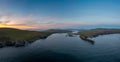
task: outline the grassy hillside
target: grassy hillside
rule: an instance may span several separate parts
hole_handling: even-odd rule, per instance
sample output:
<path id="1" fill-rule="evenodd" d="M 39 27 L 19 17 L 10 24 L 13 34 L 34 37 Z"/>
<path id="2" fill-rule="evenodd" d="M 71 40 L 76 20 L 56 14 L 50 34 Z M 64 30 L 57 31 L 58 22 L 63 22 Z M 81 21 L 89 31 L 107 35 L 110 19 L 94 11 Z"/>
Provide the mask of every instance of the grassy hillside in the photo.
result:
<path id="1" fill-rule="evenodd" d="M 84 39 L 88 38 L 89 37 L 95 37 L 101 35 L 111 34 L 120 33 L 120 29 L 106 29 L 101 28 L 97 29 L 94 29 L 82 31 L 78 32 L 78 36 L 79 34 L 81 38 Z"/>
<path id="2" fill-rule="evenodd" d="M 40 31 L 42 32 L 34 31 L 22 30 L 10 28 L 0 28 L 0 46 L 2 47 L 3 46 L 7 46 L 5 45 L 9 46 L 18 45 L 16 46 L 20 45 L 24 45 L 25 43 L 29 43 L 35 41 L 37 39 L 44 39 L 48 37 L 50 35 L 54 33 L 61 33 L 70 32 L 67 30 L 54 30 L 52 29 L 53 30 Z"/>

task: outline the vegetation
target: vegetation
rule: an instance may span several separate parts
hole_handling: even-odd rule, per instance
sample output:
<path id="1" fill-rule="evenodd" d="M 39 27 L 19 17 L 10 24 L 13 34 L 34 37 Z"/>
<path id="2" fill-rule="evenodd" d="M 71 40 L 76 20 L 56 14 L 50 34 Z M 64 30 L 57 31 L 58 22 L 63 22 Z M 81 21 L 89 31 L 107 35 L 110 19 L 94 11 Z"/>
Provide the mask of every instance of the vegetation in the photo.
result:
<path id="1" fill-rule="evenodd" d="M 34 31 L 22 30 L 10 28 L 0 28 L 0 47 L 7 46 L 23 46 L 27 43 L 30 43 L 38 39 L 44 39 L 51 35 L 51 34 L 56 33 L 62 33 L 69 32 L 71 31 L 65 30 L 54 30 L 54 29 L 43 31 L 37 32 L 39 31 Z"/>
<path id="2" fill-rule="evenodd" d="M 120 29 L 110 29 L 98 28 L 99 29 L 94 29 L 81 31 L 76 34 L 80 35 L 81 39 L 87 40 L 85 39 L 90 40 L 87 38 L 96 37 L 100 35 L 113 34 L 120 33 Z"/>

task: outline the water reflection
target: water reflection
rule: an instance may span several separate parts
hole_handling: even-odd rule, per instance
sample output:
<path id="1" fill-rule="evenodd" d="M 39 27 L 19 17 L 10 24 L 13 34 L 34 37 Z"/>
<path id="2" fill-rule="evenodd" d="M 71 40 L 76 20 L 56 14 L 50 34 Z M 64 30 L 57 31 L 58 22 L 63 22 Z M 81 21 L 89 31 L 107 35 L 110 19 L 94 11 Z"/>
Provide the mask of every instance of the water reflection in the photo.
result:
<path id="1" fill-rule="evenodd" d="M 67 37 L 75 37 L 75 33 L 71 32 L 68 32 L 66 36 Z"/>
<path id="2" fill-rule="evenodd" d="M 60 53 L 61 52 L 47 51 L 43 51 L 43 52 L 38 53 L 40 54 L 32 54 L 28 55 L 30 54 L 26 55 L 22 55 L 22 57 L 20 56 L 18 57 L 19 61 L 17 62 L 79 62 L 80 60 L 76 57 L 70 54 Z M 20 59 L 21 57 L 21 61 Z"/>
<path id="3" fill-rule="evenodd" d="M 36 41 L 31 44 L 30 44 L 27 46 L 21 48 L 17 48 L 9 47 L 0 49 L 0 62 L 119 62 L 120 56 L 120 46 L 119 37 L 120 35 L 116 34 L 101 36 L 94 38 L 95 42 L 96 41 L 95 45 L 91 47 L 91 44 L 92 44 L 94 44 L 94 41 L 90 41 L 90 40 L 88 37 L 89 41 L 87 40 L 86 40 L 89 44 L 90 43 L 90 45 L 88 44 L 86 44 L 85 40 L 80 38 L 81 37 L 77 35 L 74 37 L 66 37 L 66 33 L 62 34 L 54 34 L 47 38 L 48 39 L 42 40 L 41 39 Z M 83 42 L 82 40 L 83 40 L 84 40 Z"/>

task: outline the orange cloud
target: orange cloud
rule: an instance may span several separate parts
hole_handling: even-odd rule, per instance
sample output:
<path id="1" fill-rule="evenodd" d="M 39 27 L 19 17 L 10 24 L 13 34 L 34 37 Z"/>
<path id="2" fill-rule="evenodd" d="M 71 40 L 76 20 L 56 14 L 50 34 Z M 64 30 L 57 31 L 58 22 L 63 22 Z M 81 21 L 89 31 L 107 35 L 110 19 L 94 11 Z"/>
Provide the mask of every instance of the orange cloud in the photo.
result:
<path id="1" fill-rule="evenodd" d="M 85 26 L 85 23 L 81 22 L 82 23 L 77 22 L 79 23 L 75 23 L 73 22 L 71 23 L 67 22 L 69 23 L 63 22 L 58 21 L 60 22 L 58 23 L 57 23 L 52 20 L 56 20 L 48 17 L 48 18 L 37 17 L 30 15 L 24 17 L 22 16 L 8 15 L 4 15 L 6 16 L 0 16 L 0 27 L 14 28 L 25 29 L 43 29 L 58 28 L 67 27 L 79 25 L 83 25 L 84 24 Z"/>
<path id="2" fill-rule="evenodd" d="M 3 28 L 15 28 L 22 29 L 26 29 L 37 28 L 35 26 L 31 26 L 19 25 L 10 25 L 4 24 L 0 24 L 0 27 Z"/>

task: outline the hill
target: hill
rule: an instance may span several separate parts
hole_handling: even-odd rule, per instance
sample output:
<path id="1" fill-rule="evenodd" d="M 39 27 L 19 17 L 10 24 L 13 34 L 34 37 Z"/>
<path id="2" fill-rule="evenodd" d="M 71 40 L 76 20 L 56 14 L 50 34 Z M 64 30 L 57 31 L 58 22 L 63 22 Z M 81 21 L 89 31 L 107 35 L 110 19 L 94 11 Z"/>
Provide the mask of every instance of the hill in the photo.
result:
<path id="1" fill-rule="evenodd" d="M 43 31 L 37 32 L 39 31 L 33 31 L 23 30 L 11 28 L 0 28 L 0 47 L 7 46 L 23 46 L 28 43 L 30 43 L 38 39 L 44 39 L 51 35 L 51 34 L 56 33 L 62 33 L 69 32 L 71 31 L 65 30 L 53 30 L 55 29 Z"/>

